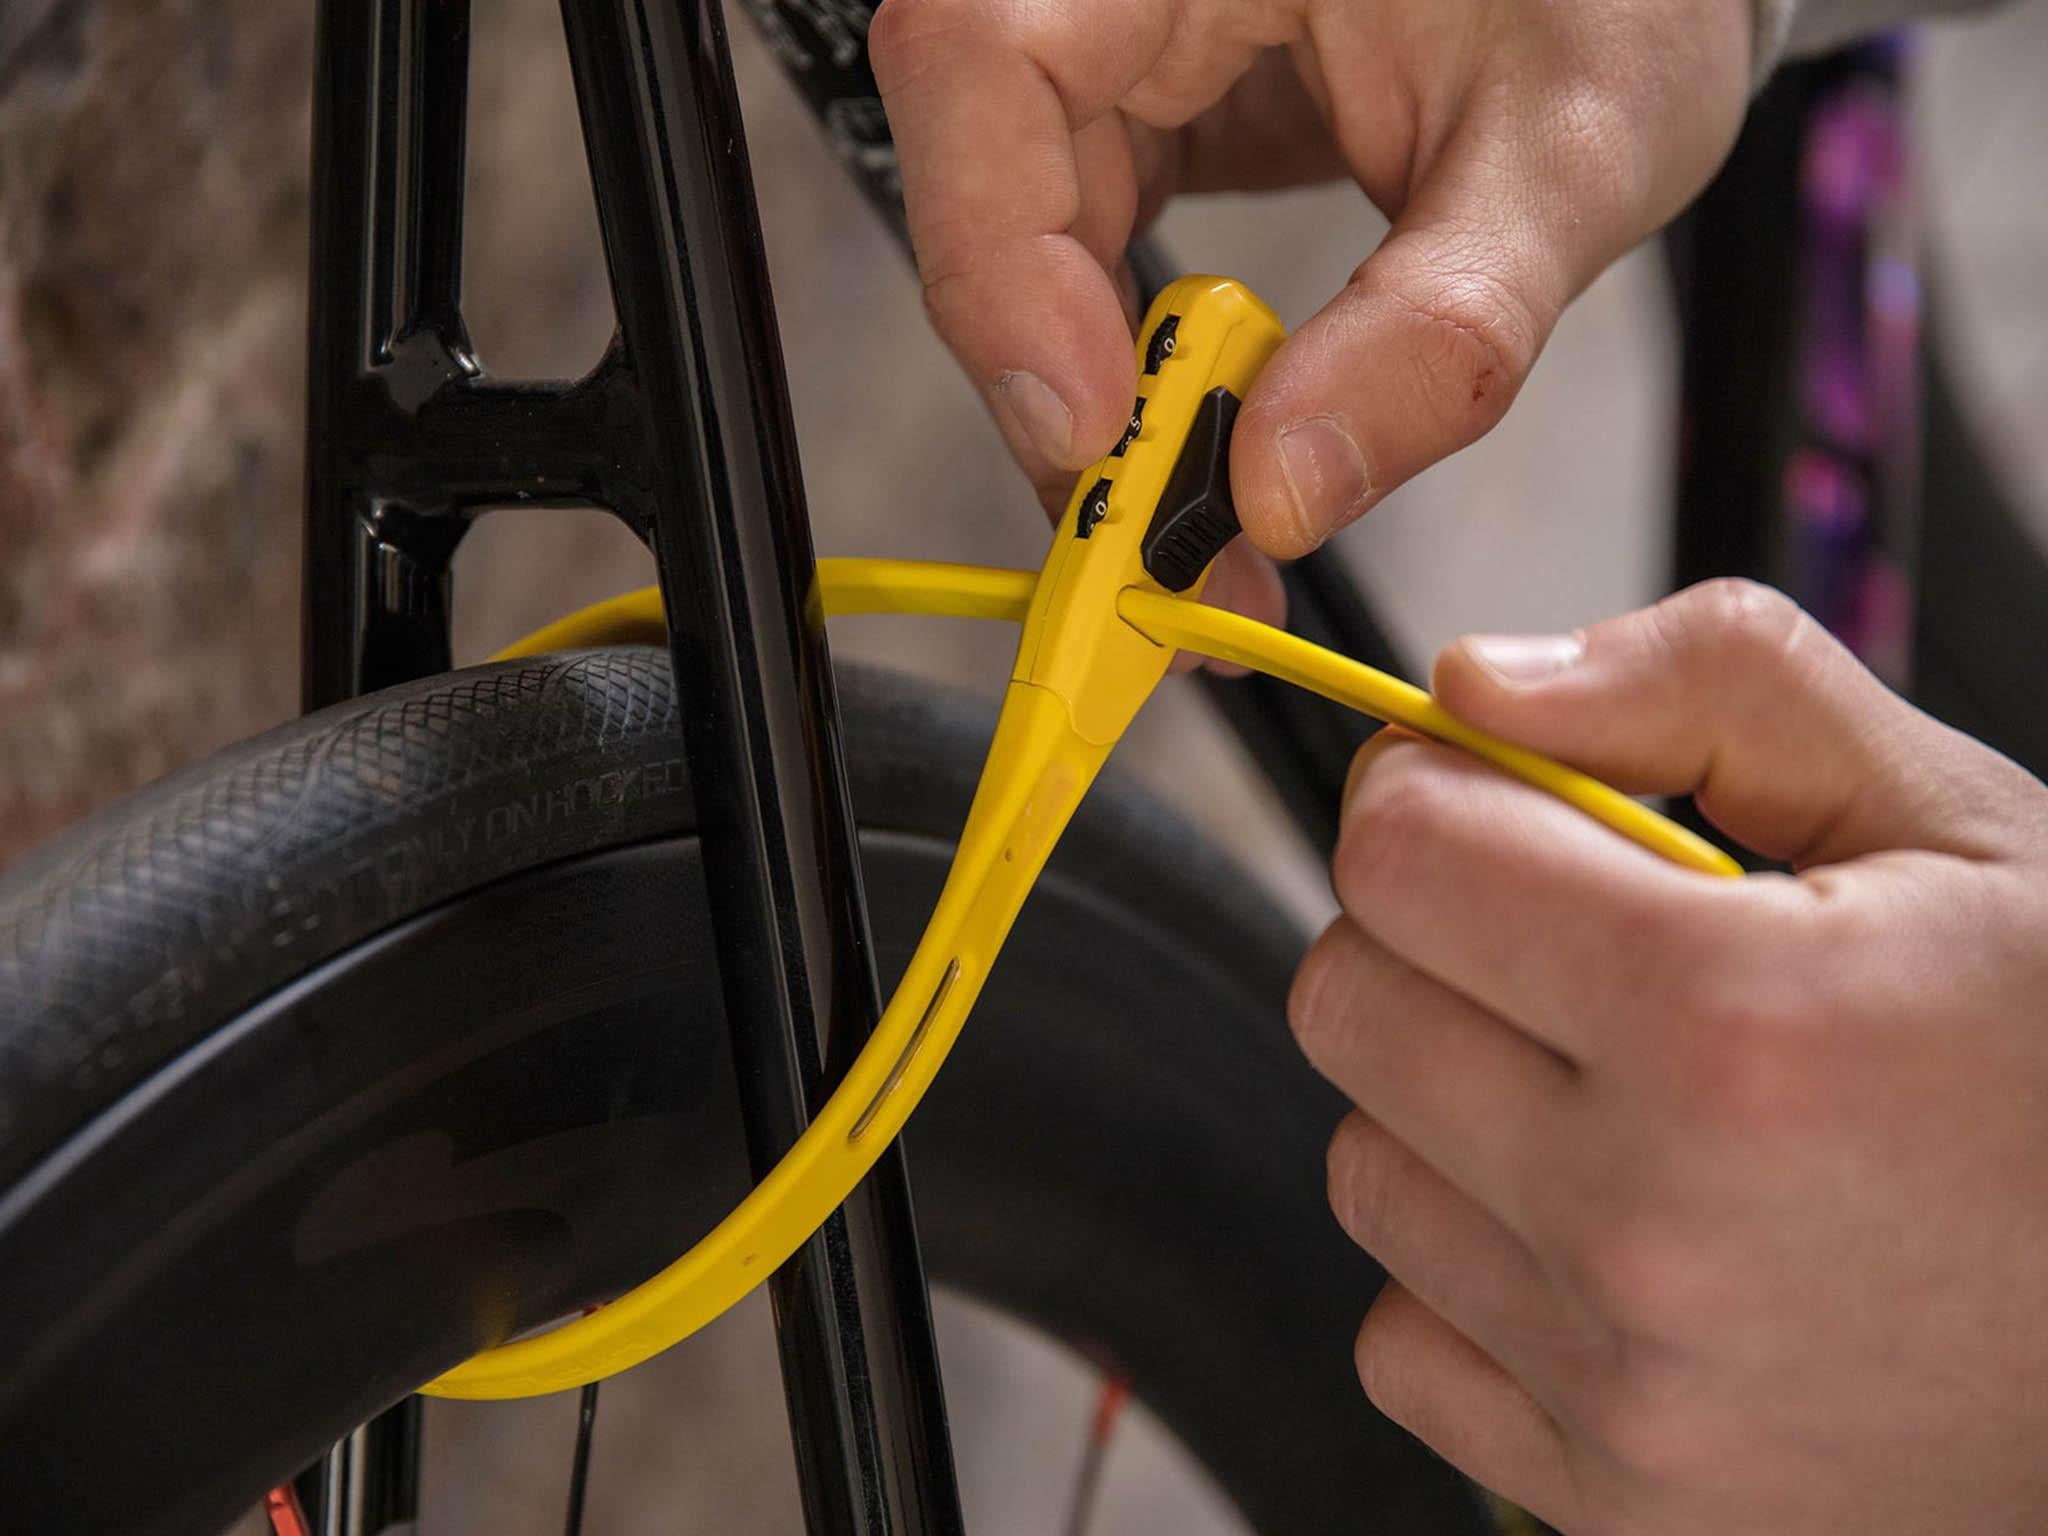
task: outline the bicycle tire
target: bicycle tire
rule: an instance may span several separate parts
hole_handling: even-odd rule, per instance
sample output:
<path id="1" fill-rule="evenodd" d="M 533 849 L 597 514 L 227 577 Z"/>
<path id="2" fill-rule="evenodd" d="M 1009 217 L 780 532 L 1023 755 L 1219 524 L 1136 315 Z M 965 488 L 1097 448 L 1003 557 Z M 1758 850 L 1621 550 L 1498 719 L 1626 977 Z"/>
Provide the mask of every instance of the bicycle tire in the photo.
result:
<path id="1" fill-rule="evenodd" d="M 501 664 L 407 685 L 294 722 L 135 795 L 0 876 L 0 1378 L 0 1501 L 22 1530 L 202 1531 L 219 1526 L 337 1435 L 476 1348 L 617 1292 L 681 1251 L 744 1191 L 746 1175 L 673 688 L 660 652 L 626 647 Z M 1194 834 L 1113 775 L 1089 799 L 1028 907 L 980 1009 L 908 1138 L 932 1274 L 1116 1363 L 1260 1530 L 1453 1534 L 1490 1528 L 1470 1487 L 1367 1405 L 1346 1347 L 1380 1275 L 1322 1208 L 1321 1150 L 1341 1106 L 1286 1040 L 1278 1006 L 1301 938 Z M 858 670 L 842 686 L 877 948 L 886 978 L 906 959 L 944 871 L 993 719 L 984 704 Z"/>

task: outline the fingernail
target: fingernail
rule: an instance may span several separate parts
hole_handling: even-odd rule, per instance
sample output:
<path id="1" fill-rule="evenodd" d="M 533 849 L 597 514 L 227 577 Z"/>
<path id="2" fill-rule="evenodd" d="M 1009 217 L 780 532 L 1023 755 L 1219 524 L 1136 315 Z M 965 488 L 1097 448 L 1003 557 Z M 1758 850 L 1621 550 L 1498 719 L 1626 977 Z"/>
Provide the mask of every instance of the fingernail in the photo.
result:
<path id="1" fill-rule="evenodd" d="M 1478 635 L 1466 637 L 1463 644 L 1475 662 L 1505 687 L 1514 688 L 1539 682 L 1579 662 L 1584 652 L 1583 640 L 1577 635 Z"/>
<path id="2" fill-rule="evenodd" d="M 1000 374 L 995 383 L 996 396 L 1007 405 L 1033 447 L 1052 460 L 1064 464 L 1072 448 L 1073 422 L 1072 414 L 1056 392 L 1032 372 L 1014 369 Z"/>
<path id="3" fill-rule="evenodd" d="M 1283 469 L 1293 501 L 1298 530 L 1307 546 L 1317 545 L 1367 493 L 1368 481 L 1363 457 L 1353 438 L 1331 417 L 1315 417 L 1283 430 L 1278 440 Z"/>

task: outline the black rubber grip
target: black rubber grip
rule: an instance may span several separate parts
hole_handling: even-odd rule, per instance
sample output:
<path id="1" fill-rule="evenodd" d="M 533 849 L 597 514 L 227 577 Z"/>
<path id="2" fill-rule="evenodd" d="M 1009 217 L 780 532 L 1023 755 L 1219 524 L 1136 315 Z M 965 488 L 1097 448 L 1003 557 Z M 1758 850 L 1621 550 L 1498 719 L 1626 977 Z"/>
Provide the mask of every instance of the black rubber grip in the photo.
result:
<path id="1" fill-rule="evenodd" d="M 1224 547 L 1242 531 L 1231 495 L 1229 475 L 1229 442 L 1241 401 L 1228 389 L 1219 385 L 1203 398 L 1140 547 L 1145 570 L 1168 591 L 1181 592 L 1192 586 Z"/>

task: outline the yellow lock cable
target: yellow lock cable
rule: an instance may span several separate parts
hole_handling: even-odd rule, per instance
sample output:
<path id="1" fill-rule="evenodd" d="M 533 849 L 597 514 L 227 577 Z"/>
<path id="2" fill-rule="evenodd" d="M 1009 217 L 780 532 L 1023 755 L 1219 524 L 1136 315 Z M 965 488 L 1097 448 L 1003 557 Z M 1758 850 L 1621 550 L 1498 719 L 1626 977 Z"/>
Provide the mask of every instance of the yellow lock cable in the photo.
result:
<path id="1" fill-rule="evenodd" d="M 1244 616 L 1133 587 L 1119 594 L 1118 610 L 1135 628 L 1157 642 L 1253 668 L 1376 718 L 1460 748 L 1569 804 L 1672 863 L 1707 874 L 1733 876 L 1742 873 L 1738 863 L 1708 841 L 1591 776 L 1473 728 L 1451 715 L 1425 689 Z"/>
<path id="2" fill-rule="evenodd" d="M 1020 651 L 949 876 L 914 955 L 870 1039 L 795 1145 L 743 1201 L 683 1257 L 603 1309 L 557 1329 L 485 1351 L 421 1389 L 432 1395 L 473 1398 L 526 1396 L 578 1386 L 636 1364 L 719 1316 L 789 1257 L 840 1204 L 906 1122 L 943 1063 L 1045 861 L 1112 748 L 1181 647 L 1258 668 L 1367 713 L 1461 747 L 1568 802 L 1675 863 L 1719 875 L 1741 873 L 1721 851 L 1590 777 L 1461 724 L 1422 690 L 1257 622 L 1198 603 L 1208 561 L 1235 528 L 1217 524 L 1212 504 L 1236 405 L 1283 334 L 1271 311 L 1237 283 L 1197 276 L 1162 292 L 1139 335 L 1139 395 L 1128 432 L 1112 453 L 1081 476 L 1040 573 L 896 560 L 820 560 L 814 603 L 825 618 L 866 611 L 1021 620 Z M 659 595 L 651 587 L 583 610 L 498 653 L 502 659 L 579 646 L 665 638 Z"/>
<path id="3" fill-rule="evenodd" d="M 1714 875 L 1739 875 L 1740 866 L 1715 845 L 1586 774 L 1468 726 L 1416 685 L 1258 621 L 1183 598 L 1133 587 L 1118 593 L 1118 610 L 1129 624 L 1156 643 L 1235 663 L 1302 687 L 1373 718 L 1469 751 L 1509 774 L 1564 801 L 1645 848 L 1683 867 Z M 818 593 L 827 619 L 859 612 L 1022 620 L 1037 576 L 1029 571 L 928 562 L 840 557 L 818 561 Z M 665 642 L 666 630 L 658 591 L 650 587 L 582 609 L 499 652 L 493 661 L 592 645 Z"/>
<path id="4" fill-rule="evenodd" d="M 875 613 L 928 615 L 1024 622 L 1039 582 L 1039 572 L 943 563 L 884 559 L 828 558 L 818 561 L 817 592 L 823 618 Z"/>
<path id="5" fill-rule="evenodd" d="M 665 614 L 658 588 L 649 586 L 589 605 L 547 625 L 493 654 L 488 660 L 496 662 L 568 650 L 634 644 L 665 644 L 667 636 Z"/>
<path id="6" fill-rule="evenodd" d="M 861 614 L 925 615 L 1022 622 L 1028 611 L 1039 574 L 1031 571 L 919 561 L 863 558 L 825 558 L 817 562 L 817 599 L 825 619 Z M 664 612 L 658 589 L 650 586 L 585 607 L 526 636 L 489 658 L 498 661 L 579 648 L 636 643 L 665 644 L 667 636 Z"/>

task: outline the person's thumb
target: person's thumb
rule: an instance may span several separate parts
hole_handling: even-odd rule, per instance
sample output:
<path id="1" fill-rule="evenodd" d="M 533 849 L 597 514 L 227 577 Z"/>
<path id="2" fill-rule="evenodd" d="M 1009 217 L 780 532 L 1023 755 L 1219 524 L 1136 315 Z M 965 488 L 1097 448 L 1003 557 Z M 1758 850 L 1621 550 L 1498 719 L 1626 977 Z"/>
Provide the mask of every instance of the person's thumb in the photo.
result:
<path id="1" fill-rule="evenodd" d="M 1444 707 L 1474 726 L 1566 761 L 1631 793 L 1692 794 L 1714 824 L 1758 852 L 1799 865 L 1825 864 L 1891 848 L 1933 848 L 1975 857 L 1993 856 L 2010 813 L 2012 764 L 1903 702 L 1781 593 L 1752 583 L 1728 580 L 1700 584 L 1646 609 L 1564 636 L 1466 636 L 1439 656 L 1432 685 Z"/>
<path id="2" fill-rule="evenodd" d="M 1233 439 L 1233 489 L 1244 527 L 1260 549 L 1282 558 L 1303 555 L 1406 479 L 1489 431 L 1512 402 L 1567 301 L 1610 252 L 1589 253 L 1585 230 L 1559 229 L 1531 203 L 1541 200 L 1483 154 L 1458 146 L 1436 166 L 1374 254 L 1355 271 L 1346 287 L 1287 341 L 1267 366 L 1245 403 Z"/>

